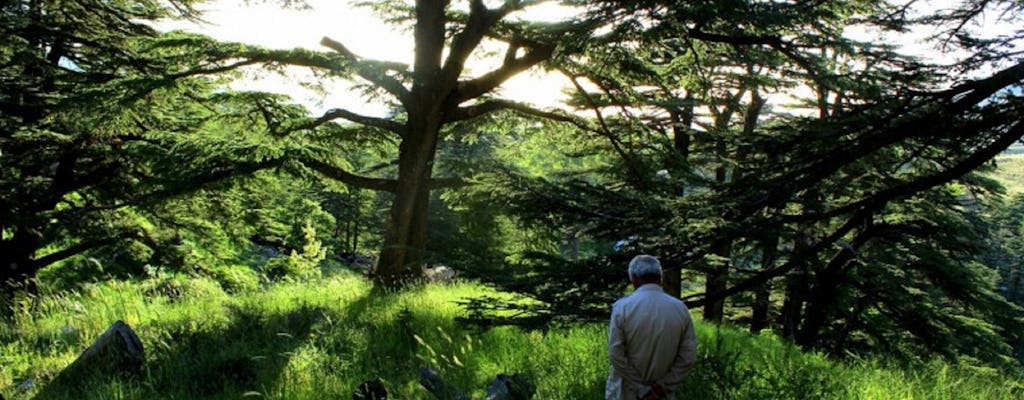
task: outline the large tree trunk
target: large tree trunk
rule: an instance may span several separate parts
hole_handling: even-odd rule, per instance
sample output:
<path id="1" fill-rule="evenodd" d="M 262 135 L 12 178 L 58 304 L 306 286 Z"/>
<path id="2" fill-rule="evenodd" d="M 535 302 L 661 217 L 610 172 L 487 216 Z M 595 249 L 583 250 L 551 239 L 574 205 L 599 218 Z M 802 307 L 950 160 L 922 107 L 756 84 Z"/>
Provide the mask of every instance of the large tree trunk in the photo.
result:
<path id="1" fill-rule="evenodd" d="M 772 285 L 772 281 L 770 280 L 755 289 L 755 299 L 752 309 L 752 315 L 749 329 L 751 333 L 757 333 L 768 326 Z M 770 237 L 762 242 L 762 247 L 761 272 L 774 267 L 777 256 L 779 239 L 777 234 L 772 234 Z"/>
<path id="2" fill-rule="evenodd" d="M 437 110 L 430 115 L 411 115 L 406 138 L 402 141 L 399 151 L 399 177 L 394 199 L 391 207 L 390 218 L 379 260 L 374 273 L 375 284 L 385 288 L 397 288 L 420 276 L 425 255 L 432 172 L 440 125 L 441 112 Z"/>
<path id="3" fill-rule="evenodd" d="M 676 265 L 670 265 L 668 266 L 664 266 L 663 271 L 662 285 L 665 293 L 677 298 L 681 298 L 681 269 Z"/>
<path id="4" fill-rule="evenodd" d="M 714 267 L 712 271 L 706 273 L 706 295 L 711 296 L 722 291 L 726 290 L 729 275 L 728 270 L 728 262 L 724 265 Z M 718 323 L 722 322 L 724 318 L 724 311 L 725 299 L 723 298 L 709 302 L 705 305 L 703 319 L 707 321 Z"/>
<path id="5" fill-rule="evenodd" d="M 805 263 L 787 275 L 786 292 L 780 316 L 780 323 L 783 337 L 795 339 L 803 314 L 803 309 L 807 291 L 808 268 Z"/>
<path id="6" fill-rule="evenodd" d="M 717 256 L 720 260 L 725 260 L 721 265 L 712 265 L 705 276 L 705 281 L 706 295 L 711 296 L 726 289 L 728 285 L 729 271 L 731 260 L 731 251 L 732 243 L 729 241 L 725 241 L 713 249 L 713 254 Z M 717 323 L 721 323 L 724 318 L 724 312 L 725 298 L 706 303 L 703 316 L 705 321 L 709 321 Z M 716 182 L 721 183 L 726 183 L 728 178 L 727 171 L 725 166 L 721 166 L 716 169 Z M 725 151 L 720 148 L 720 155 Z"/>
<path id="7" fill-rule="evenodd" d="M 821 331 L 826 325 L 830 318 L 835 307 L 837 297 L 836 293 L 847 280 L 849 266 L 856 256 L 857 249 L 861 248 L 872 235 L 872 231 L 868 229 L 856 236 L 849 244 L 838 251 L 821 271 L 815 275 L 815 282 L 807 297 L 805 318 L 797 337 L 797 343 L 804 347 L 812 347 L 817 346 Z"/>

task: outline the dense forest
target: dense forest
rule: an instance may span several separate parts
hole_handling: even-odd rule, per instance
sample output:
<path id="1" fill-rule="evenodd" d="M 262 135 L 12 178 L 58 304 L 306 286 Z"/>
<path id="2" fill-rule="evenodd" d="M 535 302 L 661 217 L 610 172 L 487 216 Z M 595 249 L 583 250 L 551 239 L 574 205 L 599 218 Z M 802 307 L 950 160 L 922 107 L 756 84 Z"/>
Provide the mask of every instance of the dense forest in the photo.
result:
<path id="1" fill-rule="evenodd" d="M 784 1 L 710 0 L 691 1 L 395 0 L 359 3 L 408 36 L 414 50 L 410 63 L 365 58 L 332 37 L 286 49 L 218 40 L 192 31 L 157 29 L 170 19 L 202 23 L 201 0 L 10 0 L 0 4 L 0 297 L 5 325 L 46 312 L 54 300 L 99 287 L 141 282 L 170 297 L 210 283 L 221 293 L 242 298 L 279 287 L 340 288 L 332 274 L 354 270 L 379 297 L 418 292 L 443 269 L 484 288 L 459 301 L 458 325 L 487 329 L 509 324 L 528 331 L 592 326 L 608 318 L 610 303 L 627 291 L 626 262 L 637 254 L 657 254 L 666 268 L 665 291 L 684 300 L 709 329 L 743 329 L 839 360 L 881 357 L 904 366 L 940 361 L 1020 378 L 1024 356 L 1024 203 L 1017 144 L 1024 135 L 1024 4 L 1018 0 L 893 1 L 856 0 Z M 245 90 L 231 83 L 245 75 L 286 76 L 311 72 L 310 86 L 349 89 L 348 95 L 390 110 L 378 116 L 358 109 L 329 108 L 322 113 L 287 94 Z M 501 96 L 504 83 L 527 74 L 557 76 L 565 82 L 566 102 L 551 108 Z M 556 22 L 531 18 L 532 8 L 558 2 L 568 17 Z M 0 341 L 21 340 L 17 330 L 0 331 Z M 912 38 L 925 57 L 894 38 Z M 301 1 L 282 1 L 279 7 L 304 7 Z"/>

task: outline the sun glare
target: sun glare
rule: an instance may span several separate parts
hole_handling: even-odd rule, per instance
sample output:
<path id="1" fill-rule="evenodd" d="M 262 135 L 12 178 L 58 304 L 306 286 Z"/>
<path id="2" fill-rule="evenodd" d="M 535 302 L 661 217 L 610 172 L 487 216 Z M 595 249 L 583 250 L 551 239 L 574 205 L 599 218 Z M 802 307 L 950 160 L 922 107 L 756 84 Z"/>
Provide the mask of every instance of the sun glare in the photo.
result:
<path id="1" fill-rule="evenodd" d="M 411 64 L 413 59 L 413 34 L 384 23 L 367 8 L 354 6 L 345 1 L 309 0 L 309 10 L 286 9 L 276 2 L 246 2 L 239 0 L 219 0 L 205 4 L 203 19 L 206 23 L 173 22 L 159 26 L 165 30 L 178 29 L 204 34 L 219 40 L 252 44 L 273 48 L 305 48 L 324 51 L 320 43 L 321 38 L 328 37 L 342 43 L 360 57 Z M 314 114 L 319 114 L 328 109 L 339 107 L 369 115 L 382 116 L 390 110 L 387 105 L 364 98 L 347 82 L 320 82 L 307 70 L 290 67 L 286 74 L 267 73 L 254 70 L 247 71 L 231 87 L 237 90 L 255 90 L 286 94 L 305 106 Z M 503 97 L 544 107 L 557 106 L 566 97 L 562 90 L 569 84 L 565 78 L 537 70 L 532 70 L 512 78 L 498 90 Z M 500 62 L 502 49 L 492 44 L 484 49 L 497 55 L 487 57 L 478 53 L 467 65 L 467 71 L 475 75 L 482 74 L 497 66 Z M 541 21 L 556 21 L 571 17 L 572 10 L 552 4 L 542 4 L 528 15 L 517 17 Z M 308 87 L 320 85 L 320 90 L 313 90 Z"/>

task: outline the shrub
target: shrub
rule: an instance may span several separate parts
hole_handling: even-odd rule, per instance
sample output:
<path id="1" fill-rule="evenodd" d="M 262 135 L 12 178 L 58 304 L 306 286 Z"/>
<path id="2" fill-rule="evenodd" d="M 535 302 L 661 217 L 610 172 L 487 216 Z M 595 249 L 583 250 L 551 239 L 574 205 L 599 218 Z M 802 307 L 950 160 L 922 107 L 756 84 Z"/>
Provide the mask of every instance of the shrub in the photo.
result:
<path id="1" fill-rule="evenodd" d="M 257 290 L 259 286 L 259 277 L 257 272 L 250 267 L 243 265 L 222 265 L 205 271 L 212 279 L 216 280 L 225 291 L 229 293 L 240 293 Z"/>
<path id="2" fill-rule="evenodd" d="M 303 229 L 304 242 L 301 254 L 293 250 L 289 255 L 270 259 L 262 268 L 264 274 L 270 281 L 287 280 L 294 280 L 305 281 L 321 277 L 320 262 L 326 258 L 326 252 L 321 243 L 316 237 L 316 231 L 308 221 Z"/>

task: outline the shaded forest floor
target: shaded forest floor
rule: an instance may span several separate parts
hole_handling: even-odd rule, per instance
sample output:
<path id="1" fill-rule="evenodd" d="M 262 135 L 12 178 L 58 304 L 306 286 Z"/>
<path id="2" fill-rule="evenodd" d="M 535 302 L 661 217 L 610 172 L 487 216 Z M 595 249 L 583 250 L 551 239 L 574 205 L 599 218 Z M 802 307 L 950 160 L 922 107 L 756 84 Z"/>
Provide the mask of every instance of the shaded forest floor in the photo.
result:
<path id="1" fill-rule="evenodd" d="M 482 399 L 484 386 L 499 372 L 523 372 L 537 384 L 537 399 L 601 399 L 608 366 L 605 353 L 606 328 L 601 324 L 562 327 L 543 332 L 526 332 L 513 328 L 477 329 L 460 326 L 458 300 L 491 291 L 475 284 L 433 285 L 400 294 L 372 295 L 368 281 L 345 273 L 307 283 L 278 283 L 254 292 L 227 294 L 214 282 L 205 280 L 154 280 L 89 284 L 74 292 L 40 297 L 0 326 L 0 392 L 5 398 L 180 399 L 206 398 L 347 399 L 360 382 L 380 377 L 395 399 L 426 399 L 429 395 L 417 385 L 416 368 L 431 365 L 447 379 Z M 838 362 L 794 348 L 769 333 L 753 336 L 737 329 L 698 323 L 700 354 L 699 365 L 682 390 L 690 398 L 719 399 L 1012 399 L 1024 397 L 1024 383 L 987 370 L 935 362 L 906 369 L 873 360 Z M 132 378 L 108 377 L 80 383 L 78 392 L 43 391 L 54 377 L 114 321 L 123 319 L 139 333 L 147 353 L 147 364 L 140 376 Z"/>

